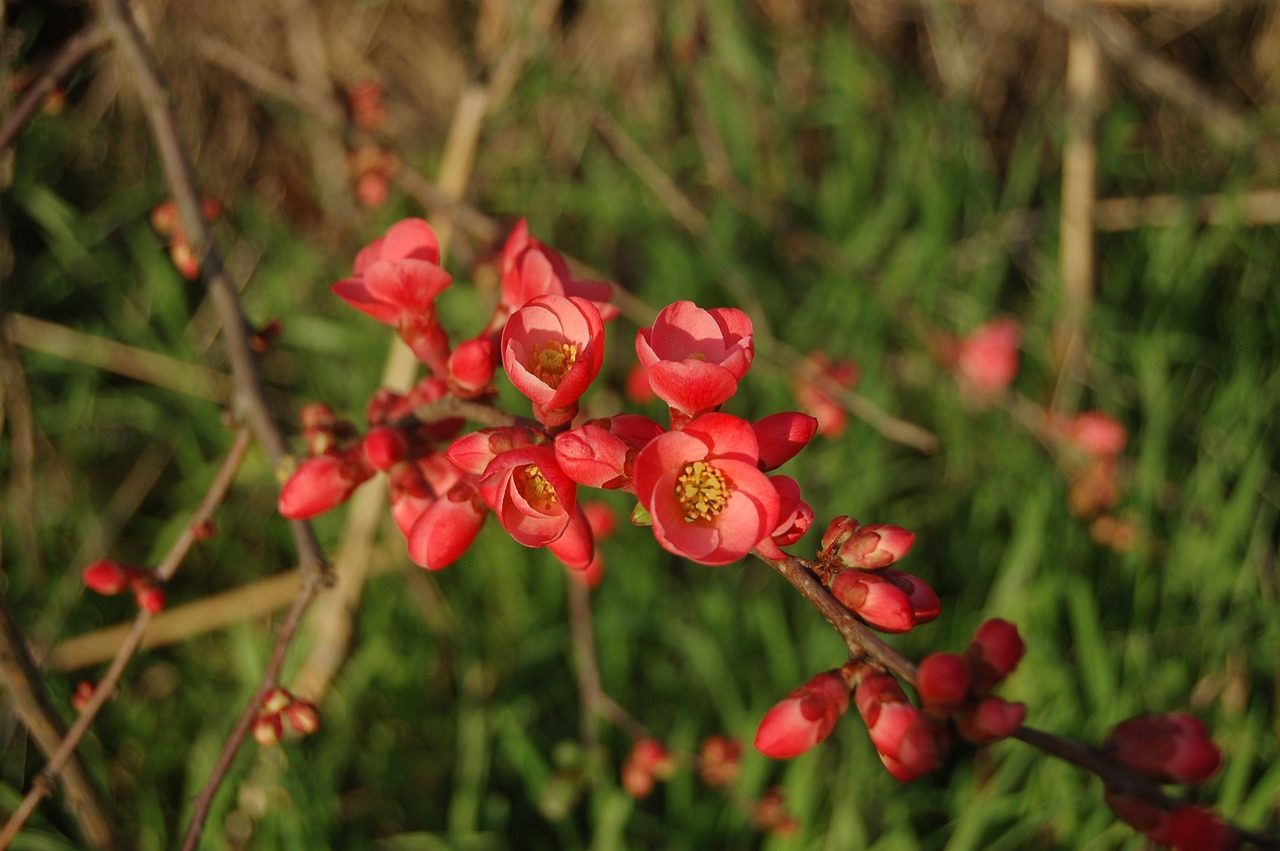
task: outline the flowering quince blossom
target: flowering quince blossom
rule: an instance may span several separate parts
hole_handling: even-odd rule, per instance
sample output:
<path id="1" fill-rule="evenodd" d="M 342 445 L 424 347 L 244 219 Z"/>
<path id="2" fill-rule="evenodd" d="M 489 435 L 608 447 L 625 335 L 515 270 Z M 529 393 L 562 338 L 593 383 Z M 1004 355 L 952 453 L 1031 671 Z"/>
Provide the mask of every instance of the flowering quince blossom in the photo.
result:
<path id="1" fill-rule="evenodd" d="M 592 303 L 582 298 L 544 295 L 531 300 L 509 317 L 502 334 L 501 350 L 504 369 L 515 387 L 533 402 L 535 417 L 545 425 L 553 427 L 568 423 L 576 414 L 578 400 L 598 374 L 604 358 L 604 327 L 599 313 Z"/>
<path id="2" fill-rule="evenodd" d="M 885 766 L 894 777 L 904 783 L 937 769 L 940 765 L 948 744 L 945 730 L 932 718 L 910 703 L 897 680 L 883 671 L 863 669 L 859 674 L 854 694 L 854 702 L 868 728 L 871 740 Z"/>
<path id="3" fill-rule="evenodd" d="M 710 566 L 730 563 L 742 557 L 777 528 L 780 509 L 779 493 L 766 475 L 759 470 L 759 451 L 754 431 L 748 423 L 732 415 L 713 413 L 693 419 L 683 430 L 668 432 L 650 441 L 636 458 L 634 481 L 636 497 L 651 517 L 654 537 L 667 551 Z"/>
<path id="4" fill-rule="evenodd" d="M 742 311 L 731 308 L 702 309 L 689 301 L 678 301 L 664 308 L 657 316 L 652 327 L 640 329 L 636 339 L 637 356 L 647 372 L 652 389 L 673 411 L 673 422 L 677 425 L 702 413 L 713 410 L 733 396 L 739 382 L 750 366 L 754 356 L 753 330 L 750 320 Z"/>
<path id="5" fill-rule="evenodd" d="M 828 737 L 839 719 L 848 708 L 850 700 L 850 684 L 844 677 L 841 668 L 819 674 L 794 690 L 766 713 L 758 728 L 754 744 L 761 753 L 774 759 L 785 759 L 800 755 Z"/>
<path id="6" fill-rule="evenodd" d="M 559 467 L 552 448 L 543 444 L 509 450 L 498 455 L 488 464 L 480 481 L 480 493 L 506 531 L 518 542 L 528 547 L 544 547 L 562 536 L 569 527 L 571 522 L 579 519 L 589 539 L 589 523 L 576 511 L 576 484 Z"/>
<path id="7" fill-rule="evenodd" d="M 1114 759 L 1160 783 L 1200 784 L 1206 781 L 1216 773 L 1222 762 L 1222 752 L 1208 739 L 1206 726 L 1198 719 L 1185 713 L 1169 712 L 1129 719 L 1117 726 L 1104 746 L 1104 751 Z"/>
<path id="8" fill-rule="evenodd" d="M 504 245 L 501 257 L 501 301 L 491 327 L 499 327 L 509 314 L 540 295 L 551 295 L 582 298 L 592 302 L 605 322 L 619 315 L 619 309 L 611 303 L 612 288 L 604 282 L 574 278 L 567 264 L 559 253 L 530 235 L 527 220 L 521 219 L 513 229 Z"/>
<path id="9" fill-rule="evenodd" d="M 439 242 L 426 220 L 411 218 L 392 225 L 385 235 L 358 252 L 352 276 L 332 285 L 332 290 L 352 307 L 395 328 L 400 336 L 437 375 L 447 375 L 448 341 L 436 318 L 434 302 L 437 296 L 451 284 L 452 278 L 439 264 Z"/>
<path id="10" fill-rule="evenodd" d="M 301 463 L 282 488 L 277 507 L 280 514 L 289 519 L 307 519 L 325 512 L 345 502 L 360 484 L 372 477 L 374 470 L 365 460 L 361 446 L 357 445 L 350 450 L 308 458 Z"/>

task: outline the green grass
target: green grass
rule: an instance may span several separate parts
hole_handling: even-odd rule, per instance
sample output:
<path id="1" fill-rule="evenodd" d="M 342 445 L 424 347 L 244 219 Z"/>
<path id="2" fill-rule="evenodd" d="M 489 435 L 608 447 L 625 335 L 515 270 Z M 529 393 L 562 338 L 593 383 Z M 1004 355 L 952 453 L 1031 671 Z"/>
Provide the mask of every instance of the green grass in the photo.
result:
<path id="1" fill-rule="evenodd" d="M 909 526 L 919 538 L 903 567 L 933 582 L 945 602 L 941 619 L 893 642 L 911 656 L 961 647 L 984 617 L 1014 619 L 1029 644 L 1027 659 L 1001 692 L 1029 704 L 1029 724 L 1094 742 L 1134 713 L 1180 708 L 1203 716 L 1227 753 L 1226 769 L 1197 796 L 1247 825 L 1276 831 L 1277 769 L 1277 413 L 1280 406 L 1280 302 L 1272 293 L 1280 246 L 1276 227 L 1178 227 L 1099 236 L 1099 298 L 1089 318 L 1091 370 L 1083 401 L 1117 415 L 1131 429 L 1123 512 L 1150 535 L 1151 545 L 1120 554 L 1098 546 L 1067 507 L 1067 482 L 1038 442 L 1005 411 L 974 409 L 926 353 L 915 328 L 962 333 L 995 314 L 1017 315 L 1026 327 L 1019 391 L 1037 402 L 1052 392 L 1047 345 L 1060 306 L 1052 225 L 1012 248 L 986 236 L 998 217 L 1034 207 L 1056 223 L 1058 115 L 1052 101 L 1027 111 L 1007 162 L 996 163 L 977 117 L 962 103 L 939 101 L 913 73 L 821 29 L 788 44 L 812 85 L 810 98 L 780 98 L 779 47 L 755 18 L 721 2 L 709 4 L 707 49 L 695 65 L 671 66 L 647 111 L 613 114 L 708 216 L 707 234 L 687 234 L 629 168 L 583 126 L 577 161 L 540 157 L 548 120 L 584 98 L 612 111 L 607 95 L 543 54 L 490 121 L 491 135 L 526 147 L 479 150 L 476 205 L 507 220 L 528 214 L 534 234 L 604 271 L 654 307 L 678 298 L 725 306 L 746 286 L 782 343 L 859 362 L 868 399 L 938 434 L 942 450 L 930 457 L 891 442 L 858 420 L 836 441 L 819 440 L 782 471 L 799 479 L 822 527 L 835 514 Z M 942 772 L 904 788 L 884 773 L 857 718 L 844 719 L 829 743 L 786 765 L 747 752 L 739 791 L 748 799 L 779 783 L 801 825 L 795 837 L 760 836 L 740 808 L 684 771 L 646 800 L 631 801 L 616 778 L 628 739 L 606 726 L 603 753 L 571 759 L 580 724 L 561 567 L 547 554 L 519 548 L 493 524 L 461 562 L 433 577 L 456 619 L 456 631 L 434 631 L 400 571 L 370 580 L 350 656 L 323 702 L 321 732 L 273 751 L 246 745 L 216 801 L 203 847 L 397 849 L 900 849 L 1141 848 L 1140 839 L 1109 817 L 1098 782 L 1015 743 L 958 752 Z M 7 495 L 2 554 L 10 605 L 22 629 L 47 642 L 125 618 L 129 604 L 81 594 L 78 575 L 92 536 L 105 534 L 111 556 L 146 563 L 165 551 L 230 443 L 217 406 L 48 356 L 21 352 L 38 440 L 36 501 L 28 514 Z M 751 739 L 760 715 L 800 681 L 842 662 L 843 643 L 787 585 L 758 562 L 709 569 L 667 556 L 644 529 L 627 528 L 603 546 L 609 573 L 592 600 L 604 688 L 669 745 L 690 752 L 711 732 Z M 15 182 L 5 198 L 16 261 L 4 307 L 192 362 L 211 362 L 190 324 L 202 293 L 174 273 L 145 213 L 166 194 L 154 173 L 114 175 L 89 183 L 72 117 L 40 117 L 19 144 Z M 82 748 L 138 848 L 173 847 L 231 723 L 262 675 L 271 636 L 267 623 L 251 622 L 140 656 Z M 282 315 L 286 334 L 263 364 L 271 398 L 284 419 L 315 398 L 356 419 L 379 373 L 390 335 L 332 298 L 327 285 L 347 273 L 352 255 L 276 216 L 249 191 L 229 199 L 226 231 L 258 258 L 244 303 L 255 322 Z M 255 452 L 218 518 L 220 535 L 197 548 L 169 592 L 174 605 L 284 570 L 292 558 L 265 462 Z M 1194 189 L 1239 167 L 1225 160 L 1179 182 L 1131 142 L 1134 108 L 1125 99 L 1103 122 L 1101 185 Z M 727 410 L 751 418 L 794 405 L 785 378 L 761 359 Z M 711 181 L 693 118 L 715 127 L 735 181 L 769 211 L 764 220 Z M 17 733 L 0 764 L 0 802 L 9 809 L 44 761 Z M 77 848 L 78 832 L 56 804 L 45 804 L 14 848 Z M 118 524 L 104 513 L 131 467 L 156 445 L 160 476 Z M 615 323 L 596 413 L 617 401 L 636 327 Z M 461 264 L 443 311 L 454 327 L 473 332 L 486 313 Z M 416 209 L 399 196 L 361 221 L 355 244 Z M 78 676 L 48 675 L 63 710 Z M 340 535 L 340 511 L 317 524 L 330 551 Z M 407 563 L 393 530 L 378 558 Z M 11 476 L 17 455 L 11 442 L 0 443 L 0 466 Z"/>

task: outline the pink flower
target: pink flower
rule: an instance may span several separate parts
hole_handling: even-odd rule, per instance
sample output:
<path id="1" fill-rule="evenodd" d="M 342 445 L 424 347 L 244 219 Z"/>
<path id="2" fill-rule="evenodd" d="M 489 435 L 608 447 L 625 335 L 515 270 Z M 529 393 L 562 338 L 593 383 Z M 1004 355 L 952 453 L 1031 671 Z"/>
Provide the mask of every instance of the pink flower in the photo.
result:
<path id="1" fill-rule="evenodd" d="M 544 425 L 555 426 L 569 422 L 576 413 L 578 400 L 599 373 L 604 354 L 604 329 L 600 314 L 586 299 L 546 295 L 532 299 L 510 317 L 503 331 L 501 349 L 504 368 L 515 387 L 533 402 L 535 415 Z"/>
<path id="2" fill-rule="evenodd" d="M 461 479 L 444 496 L 431 503 L 419 516 L 408 534 L 408 554 L 415 563 L 430 570 L 439 570 L 457 560 L 473 542 L 483 525 L 488 513 L 477 488 L 469 479 Z"/>
<path id="3" fill-rule="evenodd" d="M 554 446 L 558 463 L 568 476 L 581 485 L 598 488 L 627 490 L 631 487 L 635 456 L 649 441 L 664 433 L 660 425 L 646 417 L 632 414 L 621 414 L 611 418 L 589 421 L 581 426 L 556 436 Z"/>
<path id="4" fill-rule="evenodd" d="M 514 449 L 500 454 L 489 463 L 480 482 L 480 492 L 485 501 L 494 511 L 500 523 L 517 542 L 529 547 L 543 547 L 558 539 L 576 517 L 576 485 L 560 468 L 551 447 L 542 445 Z M 582 517 L 581 526 L 589 540 L 589 526 Z"/>
<path id="5" fill-rule="evenodd" d="M 839 719 L 848 708 L 850 687 L 838 669 L 819 674 L 790 693 L 766 714 L 759 725 L 754 744 L 761 753 L 774 759 L 786 759 L 802 754 L 829 736 Z"/>
<path id="6" fill-rule="evenodd" d="M 976 330 L 960 342 L 955 355 L 955 367 L 962 384 L 972 391 L 979 401 L 988 402 L 1003 393 L 1012 383 L 1019 369 L 1019 346 L 1021 334 L 1021 327 L 1016 321 L 1004 319 L 990 321 Z"/>
<path id="7" fill-rule="evenodd" d="M 451 284 L 451 277 L 439 264 L 438 242 L 428 223 L 420 219 L 405 219 L 392 226 L 384 236 L 362 249 L 357 256 L 353 276 L 333 284 L 332 290 L 351 306 L 395 328 L 399 336 L 436 375 L 446 375 L 449 350 L 447 336 L 437 320 L 434 303 L 437 296 Z"/>
<path id="8" fill-rule="evenodd" d="M 641 329 L 636 338 L 637 356 L 647 371 L 652 390 L 680 417 L 686 419 L 714 409 L 732 397 L 753 359 L 754 347 L 751 322 L 743 311 L 730 308 L 702 309 L 688 301 L 679 301 L 664 308 L 657 316 L 652 327 Z"/>
<path id="9" fill-rule="evenodd" d="M 692 421 L 681 431 L 667 432 L 649 442 L 636 458 L 634 478 L 635 492 L 642 506 L 651 516 L 654 536 L 667 551 L 707 565 L 726 564 L 739 559 L 777 528 L 781 502 L 773 483 L 758 469 L 759 451 L 754 431 L 748 422 L 726 414 L 706 414 Z"/>
<path id="10" fill-rule="evenodd" d="M 592 302 L 605 322 L 617 316 L 618 308 L 611 304 L 612 289 L 607 283 L 574 278 L 567 264 L 559 252 L 530 236 L 526 219 L 521 219 L 509 236 L 502 251 L 501 262 L 502 294 L 497 319 L 500 320 L 538 296 L 547 295 L 582 298 Z"/>
<path id="11" fill-rule="evenodd" d="M 434 312 L 434 299 L 451 284 L 451 276 L 439 266 L 439 246 L 434 232 L 426 220 L 410 218 L 394 224 L 385 235 L 362 249 L 357 255 L 353 276 L 333 284 L 332 290 L 351 306 L 387 324 L 398 327 L 403 320 Z"/>

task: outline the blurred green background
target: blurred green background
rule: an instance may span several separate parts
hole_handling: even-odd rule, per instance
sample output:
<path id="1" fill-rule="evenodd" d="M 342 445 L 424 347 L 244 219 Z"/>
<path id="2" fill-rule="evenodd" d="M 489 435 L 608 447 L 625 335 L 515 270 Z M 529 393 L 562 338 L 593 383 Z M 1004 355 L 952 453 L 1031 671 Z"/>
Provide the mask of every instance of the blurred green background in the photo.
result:
<path id="1" fill-rule="evenodd" d="M 937 435 L 937 452 L 900 445 L 856 418 L 838 439 L 818 440 L 781 471 L 798 479 L 822 526 L 837 513 L 908 526 L 919 538 L 902 568 L 926 578 L 943 598 L 942 618 L 892 642 L 911 657 L 962 646 L 984 617 L 1015 620 L 1030 649 L 1002 695 L 1029 703 L 1028 724 L 1094 743 L 1126 716 L 1176 708 L 1204 717 L 1228 759 L 1197 797 L 1244 825 L 1276 833 L 1280 793 L 1277 699 L 1277 413 L 1280 408 L 1280 228 L 1245 212 L 1248 193 L 1275 184 L 1280 14 L 1270 4 L 1103 10 L 1249 122 L 1244 145 L 1215 143 L 1179 108 L 1132 86 L 1108 63 L 1097 137 L 1100 196 L 1222 194 L 1224 215 L 1206 226 L 1189 203 L 1163 225 L 1099 233 L 1080 407 L 1108 410 L 1131 430 L 1116 516 L 1137 530 L 1137 546 L 1103 547 L 1068 506 L 1069 480 L 1015 410 L 973 406 L 930 350 L 934 334 L 963 335 L 995 315 L 1023 322 L 1022 368 L 1014 388 L 1029 405 L 1049 404 L 1056 376 L 1050 341 L 1064 305 L 1058 264 L 1065 30 L 1035 3 L 624 2 L 361 2 L 182 4 L 140 4 L 206 189 L 226 206 L 217 228 L 252 322 L 282 317 L 285 332 L 261 364 L 272 404 L 291 429 L 300 404 L 319 399 L 357 421 L 380 373 L 392 335 L 333 298 L 327 285 L 348 274 L 355 250 L 400 217 L 425 213 L 401 182 L 377 209 L 352 205 L 342 151 L 356 146 L 285 93 L 245 81 L 255 68 L 306 84 L 318 50 L 322 78 L 345 88 L 373 78 L 386 90 L 385 142 L 417 174 L 434 176 L 461 87 L 517 54 L 520 72 L 485 120 L 465 201 L 502 224 L 496 234 L 462 230 L 446 263 L 458 280 L 441 307 L 455 340 L 481 328 L 493 301 L 493 254 L 515 220 L 655 308 L 675 299 L 748 308 L 768 320 L 757 363 L 727 410 L 748 418 L 795 407 L 785 348 L 857 362 L 864 399 Z M 639 802 L 622 792 L 616 772 L 630 739 L 606 726 L 604 753 L 578 760 L 579 713 L 562 567 L 547 553 L 522 549 L 493 524 L 462 561 L 435 576 L 412 567 L 388 518 L 374 561 L 390 567 L 365 588 L 351 653 L 321 703 L 321 732 L 272 750 L 246 745 L 216 801 L 203 848 L 499 849 L 504 848 L 1103 849 L 1144 847 L 1103 805 L 1100 782 L 1015 742 L 957 754 L 941 772 L 904 787 L 884 772 L 857 718 L 846 718 L 826 745 L 783 765 L 748 751 L 735 796 L 703 786 L 689 767 Z M 153 564 L 183 526 L 230 442 L 219 404 L 39 350 L 40 333 L 5 352 L 3 565 L 6 597 L 36 649 L 131 616 L 132 602 L 83 594 L 79 569 L 99 556 Z M 127 81 L 106 53 L 75 73 L 62 111 L 37 114 L 16 144 L 3 202 L 7 263 L 2 310 L 221 370 L 201 287 L 179 277 L 147 215 L 167 194 Z M 672 748 L 691 753 L 712 732 L 751 739 L 761 714 L 801 681 L 844 660 L 843 641 L 779 578 L 753 560 L 713 570 L 668 556 L 645 529 L 625 528 L 604 546 L 607 576 L 591 597 L 604 690 Z M 262 675 L 272 632 L 258 615 L 138 657 L 81 750 L 110 796 L 131 848 L 172 848 L 226 734 Z M 218 516 L 219 535 L 197 547 L 168 591 L 174 607 L 284 571 L 294 558 L 265 460 L 255 452 Z M 40 61 L 85 20 L 78 6 L 9 3 L 5 37 L 9 75 Z M 598 416 L 619 409 L 636 326 L 625 318 L 610 326 L 610 355 L 587 407 Z M 0 769 L 0 809 L 11 810 L 44 760 L 12 720 Z M 50 801 L 12 847 L 79 848 L 75 823 Z M 742 805 L 777 783 L 800 827 L 791 837 L 759 833 Z M 63 711 L 78 679 L 99 677 L 101 667 L 46 675 Z M 342 510 L 315 524 L 330 553 L 340 540 Z M 303 636 L 286 666 L 286 685 L 315 637 Z M 645 161 L 671 180 L 664 198 L 646 177 Z"/>

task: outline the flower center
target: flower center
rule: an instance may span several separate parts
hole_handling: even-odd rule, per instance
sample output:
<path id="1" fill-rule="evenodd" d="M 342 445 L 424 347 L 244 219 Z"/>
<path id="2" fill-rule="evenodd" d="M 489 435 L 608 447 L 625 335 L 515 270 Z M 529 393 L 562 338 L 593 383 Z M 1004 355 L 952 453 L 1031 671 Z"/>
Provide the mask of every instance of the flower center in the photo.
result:
<path id="1" fill-rule="evenodd" d="M 528 503 L 537 510 L 543 513 L 552 513 L 558 505 L 558 498 L 554 486 L 546 480 L 536 464 L 529 464 L 516 470 L 514 474 L 515 484 Z"/>
<path id="2" fill-rule="evenodd" d="M 695 461 L 685 465 L 684 470 L 677 480 L 675 488 L 676 499 L 683 506 L 686 521 L 709 520 L 715 517 L 725 506 L 731 491 L 731 483 L 727 481 L 720 470 L 703 461 Z"/>
<path id="3" fill-rule="evenodd" d="M 552 340 L 536 346 L 530 359 L 529 370 L 534 376 L 553 389 L 557 389 L 565 375 L 576 362 L 578 355 L 578 346 L 572 343 Z"/>

